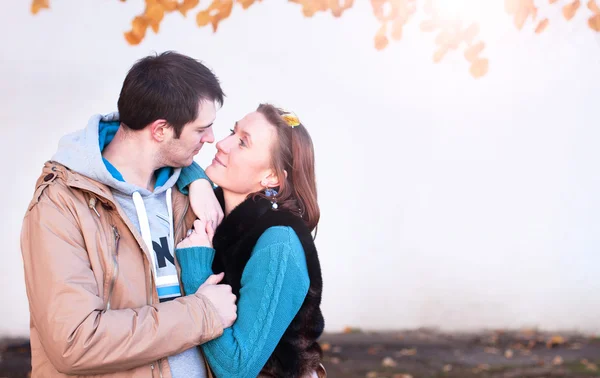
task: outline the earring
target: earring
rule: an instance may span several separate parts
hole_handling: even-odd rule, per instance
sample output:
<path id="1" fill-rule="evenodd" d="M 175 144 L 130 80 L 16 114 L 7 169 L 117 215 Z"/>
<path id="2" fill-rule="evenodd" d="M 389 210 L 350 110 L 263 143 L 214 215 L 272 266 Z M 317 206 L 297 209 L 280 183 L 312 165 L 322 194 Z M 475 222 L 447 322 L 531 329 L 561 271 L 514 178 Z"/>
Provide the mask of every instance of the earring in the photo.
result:
<path id="1" fill-rule="evenodd" d="M 265 191 L 265 195 L 268 197 L 273 197 L 271 200 L 273 210 L 278 208 L 278 205 L 275 198 L 274 198 L 278 193 L 275 189 L 269 188 L 268 187 Z"/>

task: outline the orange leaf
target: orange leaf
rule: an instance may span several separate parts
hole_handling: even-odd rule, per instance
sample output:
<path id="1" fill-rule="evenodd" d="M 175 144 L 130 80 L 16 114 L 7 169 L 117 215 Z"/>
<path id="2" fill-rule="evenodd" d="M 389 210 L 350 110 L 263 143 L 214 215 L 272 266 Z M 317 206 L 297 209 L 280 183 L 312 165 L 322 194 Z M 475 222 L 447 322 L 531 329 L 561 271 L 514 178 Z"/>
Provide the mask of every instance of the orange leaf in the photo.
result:
<path id="1" fill-rule="evenodd" d="M 546 18 L 539 23 L 535 30 L 535 33 L 539 34 L 543 32 L 546 28 L 548 26 L 549 22 L 548 18 Z"/>
<path id="2" fill-rule="evenodd" d="M 483 58 L 485 59 L 480 59 L 476 61 L 471 65 L 470 70 L 471 75 L 476 78 L 479 78 L 483 76 L 487 73 L 489 67 L 489 63 L 488 59 Z"/>
<path id="3" fill-rule="evenodd" d="M 471 63 L 475 62 L 477 59 L 478 55 L 482 52 L 485 47 L 485 46 L 484 42 L 480 41 L 466 49 L 464 54 L 466 59 Z"/>
<path id="4" fill-rule="evenodd" d="M 137 35 L 130 31 L 125 33 L 124 34 L 125 38 L 127 42 L 131 45 L 136 45 L 140 43 L 143 37 L 141 37 Z"/>
<path id="5" fill-rule="evenodd" d="M 463 36 L 463 37 L 467 43 L 471 43 L 474 38 L 479 32 L 479 28 L 478 24 L 474 23 L 473 23 L 464 31 Z"/>
<path id="6" fill-rule="evenodd" d="M 210 15 L 208 11 L 202 11 L 197 14 L 196 21 L 198 25 L 198 26 L 202 27 L 207 25 L 211 20 L 211 19 Z"/>
<path id="7" fill-rule="evenodd" d="M 131 31 L 132 35 L 139 36 L 141 42 L 141 40 L 145 35 L 148 24 L 147 20 L 144 17 L 140 16 L 136 16 L 132 22 L 132 29 Z"/>
<path id="8" fill-rule="evenodd" d="M 434 42 L 438 45 L 449 45 L 451 42 L 453 37 L 451 33 L 447 31 L 441 31 L 437 36 Z"/>
<path id="9" fill-rule="evenodd" d="M 521 7 L 521 4 L 519 0 L 505 0 L 505 9 L 507 13 L 512 14 L 517 13 Z"/>
<path id="10" fill-rule="evenodd" d="M 600 9 L 596 3 L 595 0 L 589 0 L 588 4 L 587 5 L 588 9 L 595 13 L 595 14 L 599 14 L 600 13 Z"/>
<path id="11" fill-rule="evenodd" d="M 382 50 L 388 45 L 389 41 L 386 35 L 387 33 L 387 24 L 383 23 L 377 33 L 375 37 L 375 48 L 378 50 Z"/>
<path id="12" fill-rule="evenodd" d="M 36 14 L 42 9 L 48 9 L 49 7 L 49 0 L 33 0 L 31 6 L 31 12 L 32 14 Z"/>
<path id="13" fill-rule="evenodd" d="M 558 0 L 549 0 L 549 3 L 552 4 L 556 3 Z"/>
<path id="14" fill-rule="evenodd" d="M 148 23 L 156 34 L 159 30 L 159 25 L 164 17 L 164 9 L 162 5 L 157 4 L 153 5 L 148 6 L 144 15 Z"/>
<path id="15" fill-rule="evenodd" d="M 525 8 L 520 8 L 522 9 L 519 9 L 514 19 L 515 26 L 520 30 L 522 29 L 525 23 L 525 22 L 529 15 L 529 9 Z"/>
<path id="16" fill-rule="evenodd" d="M 183 16 L 186 16 L 188 11 L 193 9 L 194 8 L 199 4 L 199 0 L 184 0 L 183 2 L 178 5 L 178 9 Z"/>
<path id="17" fill-rule="evenodd" d="M 580 5 L 580 0 L 576 0 L 569 4 L 563 7 L 563 15 L 565 19 L 569 20 L 573 18 Z"/>
<path id="18" fill-rule="evenodd" d="M 238 3 L 241 4 L 243 9 L 246 9 L 250 7 L 256 1 L 254 0 L 237 0 Z"/>
<path id="19" fill-rule="evenodd" d="M 400 22 L 396 21 L 392 23 L 392 30 L 391 34 L 392 38 L 393 39 L 397 41 L 401 39 L 402 37 L 403 32 L 403 28 L 404 24 Z"/>
<path id="20" fill-rule="evenodd" d="M 449 50 L 444 46 L 442 46 L 434 53 L 433 60 L 435 63 L 439 63 L 443 58 L 447 52 Z"/>
<path id="21" fill-rule="evenodd" d="M 162 6 L 165 11 L 171 12 L 178 9 L 179 5 L 177 0 L 158 0 L 158 3 Z"/>
<path id="22" fill-rule="evenodd" d="M 588 21 L 589 27 L 593 30 L 597 32 L 600 32 L 600 13 L 597 14 L 589 18 Z"/>

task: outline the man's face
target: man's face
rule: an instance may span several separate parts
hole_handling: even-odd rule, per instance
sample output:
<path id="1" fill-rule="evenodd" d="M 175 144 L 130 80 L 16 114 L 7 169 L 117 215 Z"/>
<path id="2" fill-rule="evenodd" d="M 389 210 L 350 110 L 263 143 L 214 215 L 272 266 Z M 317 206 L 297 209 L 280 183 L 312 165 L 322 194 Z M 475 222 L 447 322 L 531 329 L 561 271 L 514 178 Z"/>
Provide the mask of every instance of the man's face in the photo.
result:
<path id="1" fill-rule="evenodd" d="M 171 130 L 167 139 L 163 144 L 161 150 L 161 156 L 165 166 L 177 167 L 186 167 L 192 164 L 194 156 L 199 152 L 204 143 L 214 143 L 214 137 L 212 125 L 216 117 L 216 106 L 214 101 L 206 100 L 201 100 L 199 104 L 198 116 L 197 119 L 185 125 L 183 128 L 179 138 L 175 138 L 174 130 Z"/>

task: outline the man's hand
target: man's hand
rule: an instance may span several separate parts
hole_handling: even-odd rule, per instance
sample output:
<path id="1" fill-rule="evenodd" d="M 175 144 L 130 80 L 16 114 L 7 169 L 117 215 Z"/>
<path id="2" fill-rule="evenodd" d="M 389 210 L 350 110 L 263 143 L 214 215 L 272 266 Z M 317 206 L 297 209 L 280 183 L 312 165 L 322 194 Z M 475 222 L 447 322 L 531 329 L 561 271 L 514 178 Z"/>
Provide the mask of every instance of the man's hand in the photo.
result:
<path id="1" fill-rule="evenodd" d="M 200 294 L 208 298 L 216 309 L 220 317 L 223 328 L 227 328 L 233 325 L 237 317 L 237 307 L 235 303 L 236 297 L 232 292 L 231 286 L 222 284 L 218 285 L 218 283 L 224 278 L 224 272 L 216 275 L 211 275 L 199 288 L 195 294 Z"/>
<path id="2" fill-rule="evenodd" d="M 216 229 L 223 219 L 223 211 L 214 193 L 213 187 L 209 181 L 205 179 L 200 179 L 192 182 L 189 186 L 189 196 L 192 209 L 198 219 L 212 224 L 213 229 Z"/>

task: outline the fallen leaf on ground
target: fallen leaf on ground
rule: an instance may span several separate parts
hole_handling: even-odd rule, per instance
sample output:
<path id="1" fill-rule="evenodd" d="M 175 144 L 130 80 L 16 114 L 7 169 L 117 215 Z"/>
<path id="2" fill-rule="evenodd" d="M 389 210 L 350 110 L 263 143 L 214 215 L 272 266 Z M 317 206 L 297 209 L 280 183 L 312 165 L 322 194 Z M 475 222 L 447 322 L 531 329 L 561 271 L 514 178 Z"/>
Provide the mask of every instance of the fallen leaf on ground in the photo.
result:
<path id="1" fill-rule="evenodd" d="M 598 366 L 594 363 L 590 363 L 587 359 L 583 359 L 579 362 L 585 366 L 587 370 L 594 371 L 598 371 Z"/>
<path id="2" fill-rule="evenodd" d="M 387 367 L 396 367 L 397 365 L 396 361 L 390 357 L 385 357 L 382 362 L 382 366 Z"/>
<path id="3" fill-rule="evenodd" d="M 550 348 L 561 345 L 565 343 L 565 339 L 561 336 L 554 336 L 547 341 L 547 347 Z"/>
<path id="4" fill-rule="evenodd" d="M 396 356 L 413 356 L 417 354 L 417 352 L 416 348 L 412 348 L 408 349 L 403 349 L 396 353 Z"/>

